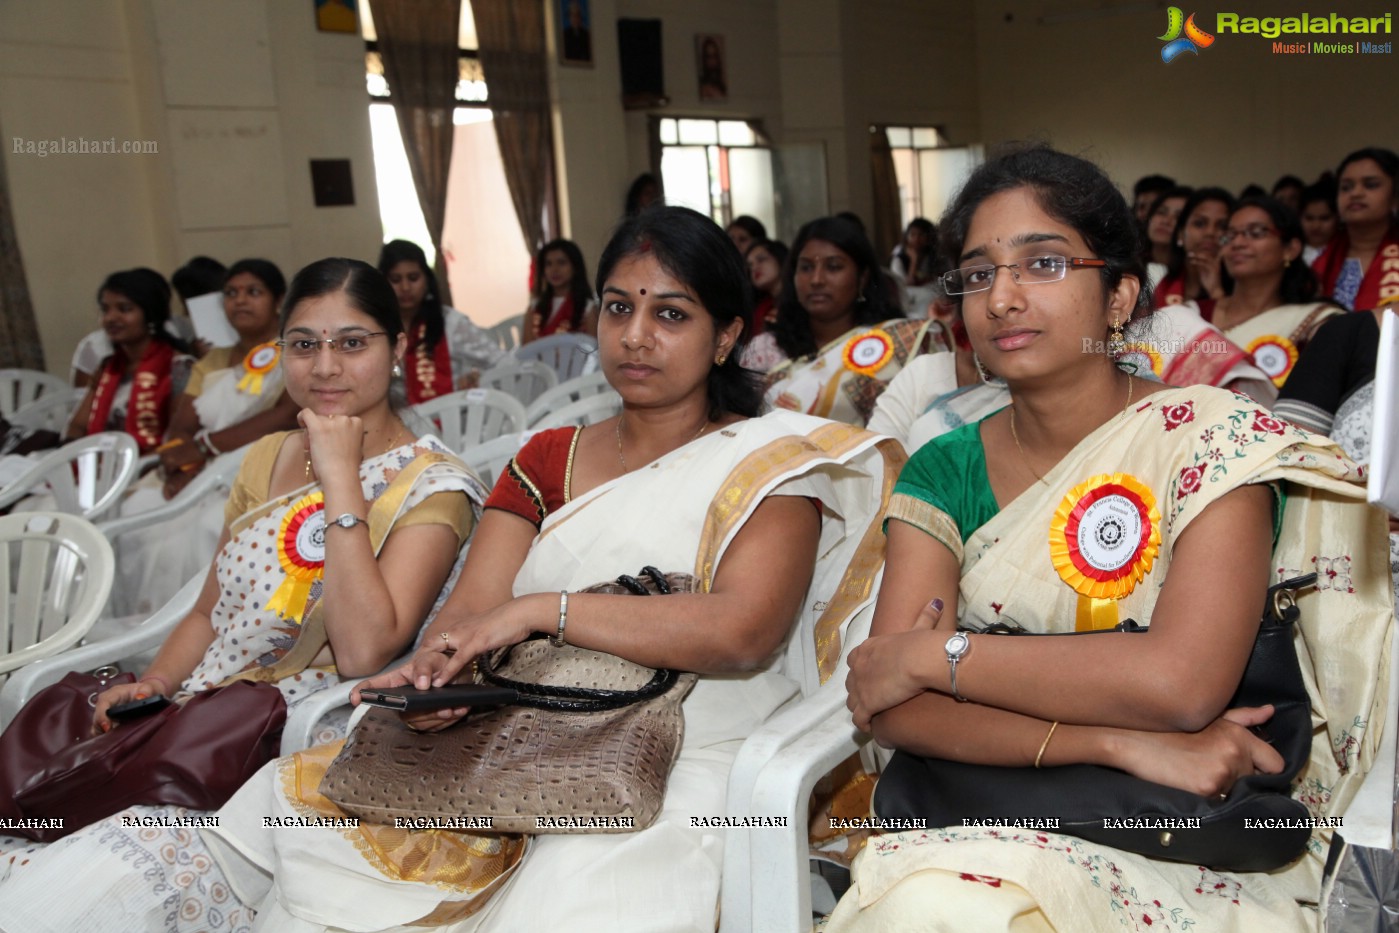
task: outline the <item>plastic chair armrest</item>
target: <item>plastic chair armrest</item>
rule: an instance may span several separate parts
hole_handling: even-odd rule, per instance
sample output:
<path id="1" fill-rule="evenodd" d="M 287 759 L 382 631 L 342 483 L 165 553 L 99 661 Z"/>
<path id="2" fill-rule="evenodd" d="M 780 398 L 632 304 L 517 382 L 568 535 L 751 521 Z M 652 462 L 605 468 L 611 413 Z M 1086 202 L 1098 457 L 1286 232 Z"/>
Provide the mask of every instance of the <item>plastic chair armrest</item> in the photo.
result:
<path id="1" fill-rule="evenodd" d="M 0 728 L 8 724 L 23 705 L 42 688 L 57 682 L 69 671 L 88 671 L 160 645 L 168 634 L 192 609 L 204 585 L 206 575 L 202 573 L 186 583 L 169 602 L 145 621 L 126 632 L 71 649 L 55 656 L 35 661 L 12 673 L 0 689 Z"/>

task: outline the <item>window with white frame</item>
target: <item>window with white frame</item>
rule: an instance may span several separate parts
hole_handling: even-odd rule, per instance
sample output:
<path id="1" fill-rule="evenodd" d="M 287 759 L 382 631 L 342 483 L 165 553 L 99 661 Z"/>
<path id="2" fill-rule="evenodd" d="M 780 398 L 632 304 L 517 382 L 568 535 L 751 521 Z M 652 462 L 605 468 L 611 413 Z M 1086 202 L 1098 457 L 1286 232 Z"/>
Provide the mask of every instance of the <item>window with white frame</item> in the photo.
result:
<path id="1" fill-rule="evenodd" d="M 901 218 L 904 227 L 916 217 L 923 217 L 936 222 L 952 197 L 981 159 L 981 147 L 952 147 L 937 127 L 887 126 L 885 130 L 892 154 L 899 190 Z"/>
<path id="2" fill-rule="evenodd" d="M 711 217 L 722 226 L 727 226 L 736 216 L 749 215 L 757 218 L 771 231 L 778 230 L 772 149 L 759 127 L 747 121 L 679 118 L 661 118 L 656 123 L 661 152 L 661 173 L 666 203 L 692 208 Z"/>

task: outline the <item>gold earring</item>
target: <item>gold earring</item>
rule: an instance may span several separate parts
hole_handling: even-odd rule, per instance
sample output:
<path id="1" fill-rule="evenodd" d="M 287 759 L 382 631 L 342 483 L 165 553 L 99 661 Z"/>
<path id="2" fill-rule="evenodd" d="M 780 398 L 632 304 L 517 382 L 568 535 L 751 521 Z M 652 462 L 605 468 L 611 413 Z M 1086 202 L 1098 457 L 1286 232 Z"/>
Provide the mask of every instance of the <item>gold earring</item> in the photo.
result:
<path id="1" fill-rule="evenodd" d="M 1126 346 L 1123 331 L 1123 326 L 1120 319 L 1115 319 L 1112 325 L 1112 329 L 1107 344 L 1107 355 L 1114 360 L 1124 355 L 1126 351 Z"/>

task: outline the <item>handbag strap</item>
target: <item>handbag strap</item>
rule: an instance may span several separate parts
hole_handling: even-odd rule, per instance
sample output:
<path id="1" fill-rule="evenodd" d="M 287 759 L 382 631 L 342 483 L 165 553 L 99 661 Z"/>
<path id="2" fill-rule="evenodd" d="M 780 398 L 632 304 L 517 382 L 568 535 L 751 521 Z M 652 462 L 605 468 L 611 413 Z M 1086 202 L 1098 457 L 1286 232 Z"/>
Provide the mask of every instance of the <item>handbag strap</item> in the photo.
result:
<path id="1" fill-rule="evenodd" d="M 679 672 L 672 669 L 657 669 L 647 683 L 633 690 L 616 690 L 541 684 L 515 680 L 501 675 L 496 671 L 508 658 L 514 646 L 510 646 L 479 662 L 479 671 L 483 680 L 494 685 L 514 689 L 519 696 L 515 704 L 540 709 L 571 712 L 597 712 L 619 708 L 653 698 L 667 692 L 679 679 Z M 639 575 L 648 579 L 660 595 L 670 594 L 674 591 L 663 572 L 648 564 Z M 646 596 L 654 595 L 639 578 L 623 574 L 615 582 L 633 595 Z M 547 637 L 537 633 L 531 640 Z"/>

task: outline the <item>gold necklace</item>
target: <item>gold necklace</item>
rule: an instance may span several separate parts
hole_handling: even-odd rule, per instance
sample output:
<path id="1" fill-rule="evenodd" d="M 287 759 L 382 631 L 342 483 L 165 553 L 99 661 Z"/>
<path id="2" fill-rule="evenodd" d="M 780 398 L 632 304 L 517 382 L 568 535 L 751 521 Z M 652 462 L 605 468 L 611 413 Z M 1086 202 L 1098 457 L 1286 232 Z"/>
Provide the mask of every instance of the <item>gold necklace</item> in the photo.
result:
<path id="1" fill-rule="evenodd" d="M 1045 480 L 1034 468 L 1024 450 L 1018 437 L 1015 425 L 1015 411 L 1013 403 L 1010 407 L 1010 414 L 1009 419 L 1012 438 L 1025 465 L 1041 484 L 1045 484 Z M 1128 375 L 1128 387 L 1127 400 L 1123 410 L 1130 408 L 1133 396 L 1134 383 L 1132 375 Z"/>
<path id="2" fill-rule="evenodd" d="M 620 464 L 624 473 L 629 472 L 624 456 L 622 442 L 622 422 L 623 418 L 619 415 L 616 425 L 617 455 Z M 706 416 L 700 428 L 692 438 L 685 443 L 691 443 L 699 438 L 710 427 L 710 422 Z"/>
<path id="3" fill-rule="evenodd" d="M 402 436 L 407 427 L 400 421 L 399 427 L 393 436 L 389 445 L 377 456 L 382 456 L 397 447 Z M 312 463 L 309 451 L 309 448 L 306 453 L 304 476 L 305 482 L 310 483 L 313 477 Z"/>

